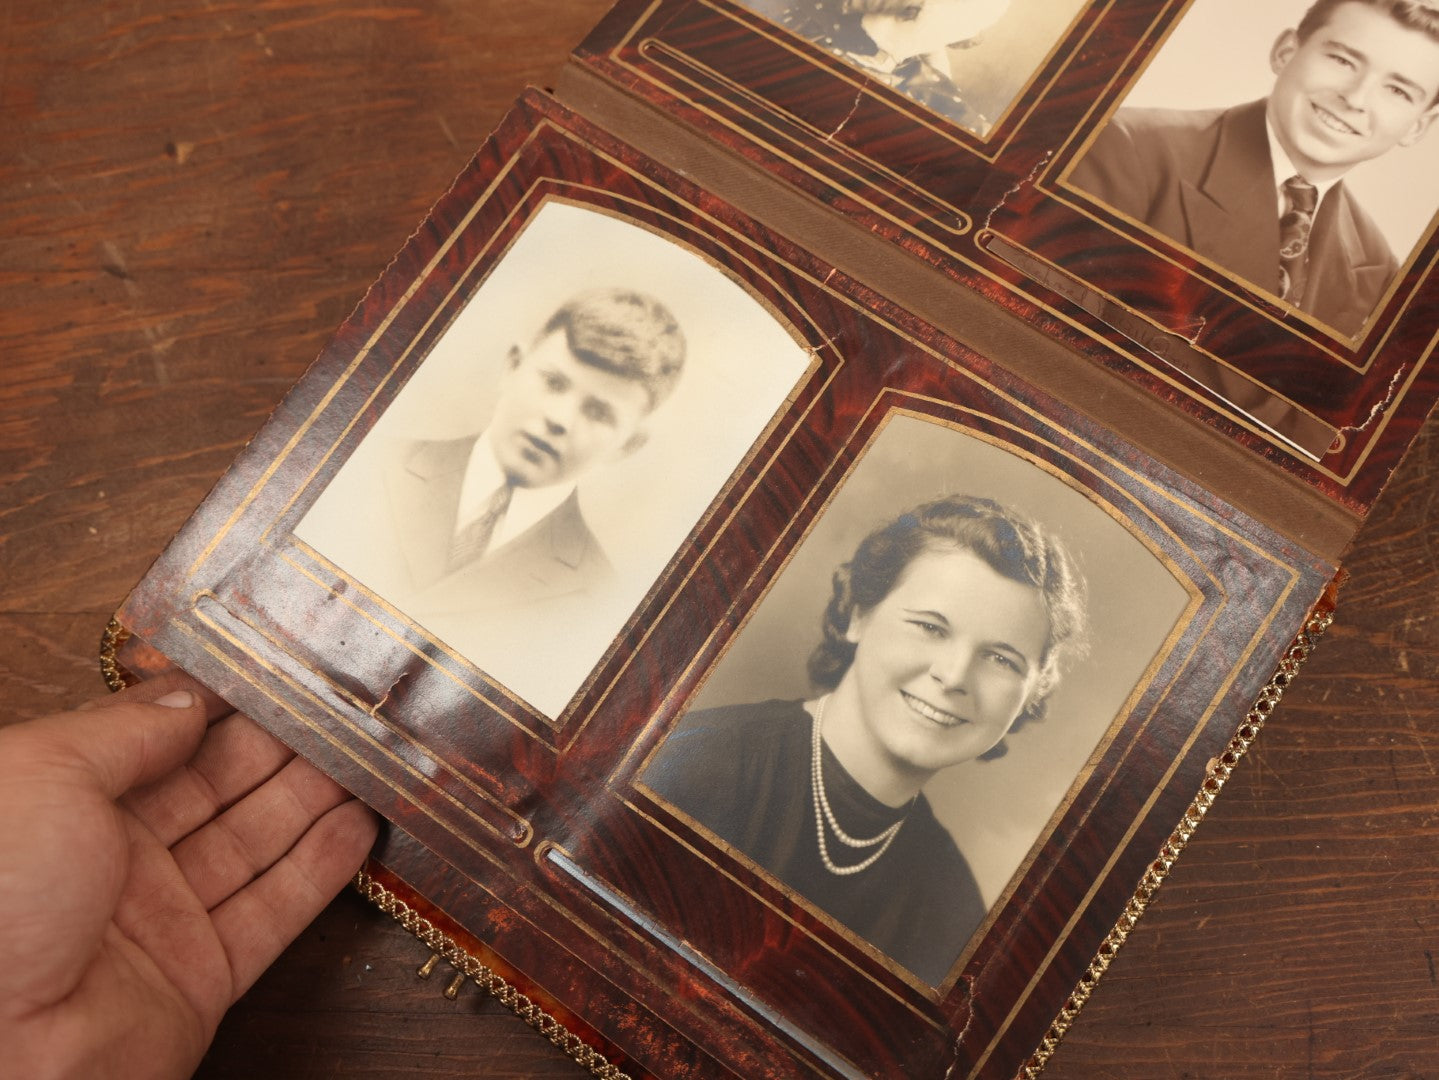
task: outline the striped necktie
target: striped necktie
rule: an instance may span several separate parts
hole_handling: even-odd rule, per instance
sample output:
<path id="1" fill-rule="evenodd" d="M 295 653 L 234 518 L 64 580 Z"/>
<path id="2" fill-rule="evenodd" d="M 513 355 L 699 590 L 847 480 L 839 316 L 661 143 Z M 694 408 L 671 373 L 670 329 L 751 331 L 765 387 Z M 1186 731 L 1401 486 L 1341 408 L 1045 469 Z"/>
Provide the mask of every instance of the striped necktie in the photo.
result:
<path id="1" fill-rule="evenodd" d="M 1296 174 L 1282 184 L 1284 210 L 1280 219 L 1280 294 L 1285 301 L 1297 305 L 1303 300 L 1307 277 L 1309 241 L 1318 200 L 1316 187 Z"/>
<path id="2" fill-rule="evenodd" d="M 489 548 L 495 530 L 507 511 L 514 493 L 514 484 L 506 483 L 495 490 L 488 498 L 480 515 L 456 533 L 450 543 L 446 573 L 452 573 L 481 558 Z"/>

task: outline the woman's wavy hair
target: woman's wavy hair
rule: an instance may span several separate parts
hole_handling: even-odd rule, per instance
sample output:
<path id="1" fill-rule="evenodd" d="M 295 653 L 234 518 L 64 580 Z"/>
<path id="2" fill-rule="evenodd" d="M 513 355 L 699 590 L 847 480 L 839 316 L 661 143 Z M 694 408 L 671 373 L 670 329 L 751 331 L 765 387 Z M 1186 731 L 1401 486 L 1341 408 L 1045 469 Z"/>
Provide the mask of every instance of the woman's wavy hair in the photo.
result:
<path id="1" fill-rule="evenodd" d="M 971 551 L 1003 577 L 1038 589 L 1048 613 L 1049 633 L 1035 686 L 1016 723 L 1043 717 L 1048 696 L 1059 681 L 1064 665 L 1084 652 L 1087 629 L 1085 581 L 1060 540 L 1033 521 L 990 499 L 951 494 L 915 507 L 870 533 L 858 546 L 851 560 L 838 568 L 833 577 L 831 597 L 823 618 L 822 640 L 809 659 L 808 672 L 813 684 L 824 690 L 834 690 L 852 663 L 856 646 L 846 638 L 854 614 L 868 612 L 892 591 L 911 562 L 923 552 L 951 550 Z"/>

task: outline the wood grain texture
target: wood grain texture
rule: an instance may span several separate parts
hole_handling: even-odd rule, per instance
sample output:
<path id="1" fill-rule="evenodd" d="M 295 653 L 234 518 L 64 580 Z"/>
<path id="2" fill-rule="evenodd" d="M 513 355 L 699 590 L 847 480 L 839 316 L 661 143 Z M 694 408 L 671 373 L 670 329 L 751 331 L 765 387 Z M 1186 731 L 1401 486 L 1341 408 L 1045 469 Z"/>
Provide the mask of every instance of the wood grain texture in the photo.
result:
<path id="1" fill-rule="evenodd" d="M 599 0 L 533 5 L 437 2 L 357 7 L 336 2 L 186 5 L 144 0 L 114 11 L 76 3 L 21 0 L 0 6 L 0 312 L 0 625 L 9 644 L 0 672 L 12 716 L 36 715 L 102 690 L 92 658 L 104 620 L 389 259 L 526 81 L 545 82 L 605 7 Z M 1224 794 L 1045 1074 L 1056 1078 L 1413 1078 L 1439 1076 L 1439 873 L 1434 856 L 1439 808 L 1439 555 L 1435 548 L 1439 438 L 1432 420 L 1355 546 L 1338 623 Z M 439 996 L 445 979 L 415 980 L 424 949 L 353 895 L 342 896 L 229 1016 L 200 1076 L 577 1077 L 580 1070 L 506 1011 L 469 990 L 453 1005 Z"/>

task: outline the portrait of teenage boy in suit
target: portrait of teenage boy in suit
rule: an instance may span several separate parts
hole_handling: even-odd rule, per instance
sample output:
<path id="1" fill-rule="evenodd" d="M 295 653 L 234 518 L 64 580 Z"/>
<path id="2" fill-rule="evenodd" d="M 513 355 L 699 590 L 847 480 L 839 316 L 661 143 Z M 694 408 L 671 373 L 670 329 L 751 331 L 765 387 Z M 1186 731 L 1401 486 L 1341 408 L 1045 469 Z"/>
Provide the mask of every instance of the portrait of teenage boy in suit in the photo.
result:
<path id="1" fill-rule="evenodd" d="M 1072 185 L 1345 336 L 1358 335 L 1398 271 L 1399 261 L 1384 235 L 1344 182 L 1353 169 L 1423 139 L 1433 122 L 1439 93 L 1439 4 L 1417 0 L 1319 0 L 1275 40 L 1268 55 L 1274 83 L 1266 98 L 1228 108 L 1199 110 L 1122 108 L 1114 115 L 1067 178 Z"/>
<path id="2" fill-rule="evenodd" d="M 611 563 L 581 513 L 577 489 L 585 474 L 631 454 L 645 443 L 647 419 L 672 391 L 683 369 L 686 342 L 672 315 L 660 302 L 633 290 L 605 289 L 575 297 L 556 310 L 526 347 L 512 346 L 487 428 L 475 437 L 410 442 L 387 470 L 385 484 L 404 582 L 405 608 L 419 612 L 484 610 L 536 602 L 589 588 L 609 576 Z"/>
<path id="3" fill-rule="evenodd" d="M 598 654 L 608 633 L 601 617 L 616 606 L 612 561 L 581 510 L 580 489 L 587 479 L 637 452 L 646 442 L 649 420 L 678 384 L 685 364 L 686 339 L 670 309 L 648 294 L 628 288 L 603 288 L 575 295 L 555 309 L 528 341 L 510 346 L 500 365 L 477 356 L 475 374 L 500 370 L 485 386 L 469 385 L 477 400 L 494 400 L 481 431 L 462 437 L 375 439 L 363 463 L 343 470 L 306 516 L 296 533 L 357 580 L 461 654 L 490 670 L 520 674 L 532 697 L 558 679 L 559 654 Z"/>
<path id="4" fill-rule="evenodd" d="M 404 641 L 415 663 L 445 666 L 457 678 L 456 661 L 473 665 L 478 679 L 555 723 L 609 657 L 622 669 L 629 622 L 648 604 L 663 604 L 667 569 L 695 549 L 691 539 L 817 361 L 796 329 L 721 266 L 668 234 L 566 198 L 544 199 L 467 295 L 452 292 L 438 309 L 425 297 L 406 300 L 388 335 L 353 361 L 340 385 L 350 420 L 336 427 L 326 468 L 315 472 L 293 528 L 296 556 L 316 563 L 316 578 L 381 641 Z"/>

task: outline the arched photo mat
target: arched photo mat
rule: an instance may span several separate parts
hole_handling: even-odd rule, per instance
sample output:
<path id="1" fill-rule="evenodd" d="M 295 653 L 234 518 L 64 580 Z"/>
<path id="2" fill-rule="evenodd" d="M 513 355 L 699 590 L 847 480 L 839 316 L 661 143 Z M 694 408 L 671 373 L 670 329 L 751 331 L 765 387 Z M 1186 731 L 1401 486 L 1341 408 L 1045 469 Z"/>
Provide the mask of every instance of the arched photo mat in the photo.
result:
<path id="1" fill-rule="evenodd" d="M 1167 565 L 1121 522 L 1120 515 L 1068 480 L 1001 445 L 948 424 L 910 414 L 893 414 L 832 498 L 689 705 L 689 711 L 772 699 L 813 698 L 804 663 L 818 640 L 832 574 L 870 531 L 918 504 L 948 493 L 987 497 L 1032 518 L 1055 534 L 1075 557 L 1089 588 L 1090 648 L 1051 694 L 1047 717 L 1010 733 L 1003 758 L 956 765 L 937 774 L 924 791 L 939 820 L 950 832 L 978 880 L 986 902 L 993 907 L 1027 859 L 1104 736 L 1147 673 L 1191 603 L 1190 592 Z"/>
<path id="2" fill-rule="evenodd" d="M 544 634 L 502 651 L 465 650 L 458 639 L 446 643 L 549 718 L 558 717 L 695 523 L 809 368 L 812 359 L 783 324 L 731 277 L 683 245 L 613 214 L 549 199 L 537 211 L 294 531 L 301 540 L 346 571 L 372 560 L 359 518 L 385 514 L 385 473 L 394 467 L 397 448 L 418 439 L 437 441 L 481 434 L 501 390 L 513 348 L 527 349 L 554 310 L 573 296 L 598 288 L 621 287 L 653 296 L 673 313 L 686 338 L 686 362 L 677 386 L 647 419 L 648 440 L 637 452 L 578 480 L 583 515 L 616 572 L 602 592 L 578 594 Z M 355 577 L 445 641 L 445 625 L 406 610 L 405 599 L 359 573 Z M 516 626 L 530 626 L 518 610 Z"/>

